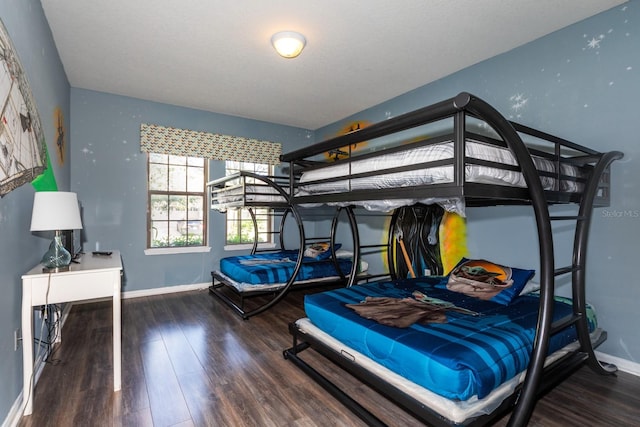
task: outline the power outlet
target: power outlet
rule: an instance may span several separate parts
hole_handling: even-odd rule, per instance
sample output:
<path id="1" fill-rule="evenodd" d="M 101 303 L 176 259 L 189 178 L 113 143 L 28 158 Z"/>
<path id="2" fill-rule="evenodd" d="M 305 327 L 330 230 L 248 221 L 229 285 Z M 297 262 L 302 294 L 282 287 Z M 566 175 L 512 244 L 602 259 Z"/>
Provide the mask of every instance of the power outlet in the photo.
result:
<path id="1" fill-rule="evenodd" d="M 16 351 L 20 348 L 20 344 L 22 340 L 21 329 L 19 328 L 14 331 L 14 351 Z"/>

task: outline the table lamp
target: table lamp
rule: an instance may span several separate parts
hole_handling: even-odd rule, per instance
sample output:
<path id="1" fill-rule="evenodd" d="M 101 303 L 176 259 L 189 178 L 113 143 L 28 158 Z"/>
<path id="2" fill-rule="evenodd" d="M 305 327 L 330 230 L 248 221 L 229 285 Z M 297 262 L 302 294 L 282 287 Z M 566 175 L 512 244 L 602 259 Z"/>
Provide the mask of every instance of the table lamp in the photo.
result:
<path id="1" fill-rule="evenodd" d="M 65 248 L 62 241 L 62 231 L 82 229 L 82 224 L 80 216 L 80 211 L 76 193 L 69 192 L 49 191 L 35 192 L 30 231 L 55 231 L 55 235 L 48 250 L 44 255 L 41 261 L 44 267 L 43 272 L 56 272 L 69 270 L 69 266 L 72 256 Z"/>

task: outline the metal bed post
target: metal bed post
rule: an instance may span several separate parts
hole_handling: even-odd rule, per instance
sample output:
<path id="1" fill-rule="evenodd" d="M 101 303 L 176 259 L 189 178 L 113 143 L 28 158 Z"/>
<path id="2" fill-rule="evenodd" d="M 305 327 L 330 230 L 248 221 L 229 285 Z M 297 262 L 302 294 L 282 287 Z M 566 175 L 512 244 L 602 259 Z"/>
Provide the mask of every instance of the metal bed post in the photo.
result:
<path id="1" fill-rule="evenodd" d="M 617 151 L 605 153 L 596 164 L 583 194 L 583 200 L 580 205 L 575 233 L 573 260 L 574 270 L 572 274 L 574 313 L 580 314 L 576 327 L 581 348 L 588 356 L 587 363 L 596 372 L 602 374 L 612 374 L 618 369 L 613 365 L 600 363 L 595 356 L 589 336 L 587 319 L 584 314 L 586 310 L 585 282 L 586 276 L 586 265 L 589 230 L 593 211 L 593 204 L 601 178 L 612 162 L 623 158 L 623 154 Z"/>
<path id="2" fill-rule="evenodd" d="M 521 426 L 526 425 L 532 414 L 537 398 L 537 389 L 542 377 L 544 363 L 548 350 L 553 318 L 554 280 L 554 252 L 550 217 L 543 188 L 532 159 L 520 137 L 513 127 L 500 113 L 487 103 L 467 93 L 461 93 L 454 99 L 454 105 L 458 108 L 463 109 L 481 117 L 498 132 L 516 158 L 520 166 L 529 191 L 537 225 L 540 260 L 541 298 L 542 308 L 539 312 L 537 330 L 531 359 L 525 380 L 516 406 L 509 420 L 509 426 Z"/>
<path id="3" fill-rule="evenodd" d="M 346 280 L 346 288 L 351 286 L 356 282 L 360 263 L 360 241 L 356 218 L 352 206 L 348 206 L 344 207 L 338 207 L 332 221 L 330 236 L 331 246 L 332 260 L 335 268 L 343 281 Z M 346 213 L 348 222 L 352 233 L 353 256 L 351 268 L 347 280 L 339 265 L 336 257 L 335 244 L 337 227 L 339 223 L 339 218 L 341 211 Z"/>

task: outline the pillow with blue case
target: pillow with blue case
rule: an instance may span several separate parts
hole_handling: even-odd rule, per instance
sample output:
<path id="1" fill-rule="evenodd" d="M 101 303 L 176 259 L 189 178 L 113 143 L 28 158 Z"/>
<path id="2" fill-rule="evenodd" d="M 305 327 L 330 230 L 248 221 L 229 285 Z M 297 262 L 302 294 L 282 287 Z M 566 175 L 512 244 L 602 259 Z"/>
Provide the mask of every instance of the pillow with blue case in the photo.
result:
<path id="1" fill-rule="evenodd" d="M 504 266 L 488 261 L 481 259 L 471 259 L 463 258 L 451 272 L 447 284 L 447 288 L 452 291 L 459 292 L 482 299 L 492 301 L 504 305 L 509 305 L 514 299 L 518 297 L 528 282 L 535 274 L 535 270 L 530 270 Z M 486 294 L 482 288 L 486 289 L 487 284 L 496 284 L 494 291 Z M 510 283 L 510 287 L 504 285 Z M 461 280 L 463 284 L 459 284 Z"/>

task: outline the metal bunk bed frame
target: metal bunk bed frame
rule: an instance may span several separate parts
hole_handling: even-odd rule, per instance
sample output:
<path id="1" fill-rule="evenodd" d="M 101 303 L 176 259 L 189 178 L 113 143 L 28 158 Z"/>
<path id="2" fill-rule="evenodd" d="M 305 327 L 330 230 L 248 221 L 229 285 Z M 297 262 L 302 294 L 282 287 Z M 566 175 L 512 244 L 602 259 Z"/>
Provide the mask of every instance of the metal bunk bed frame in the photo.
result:
<path id="1" fill-rule="evenodd" d="M 294 218 L 299 237 L 298 255 L 293 272 L 284 286 L 274 290 L 255 291 L 244 293 L 227 284 L 225 278 L 216 271 L 212 271 L 212 284 L 209 288 L 210 292 L 226 304 L 237 314 L 246 320 L 271 308 L 283 299 L 294 284 L 297 290 L 324 285 L 329 285 L 327 281 L 313 283 L 295 284 L 295 279 L 303 263 L 303 254 L 307 245 L 314 242 L 329 241 L 331 246 L 332 260 L 339 277 L 333 283 L 347 286 L 351 286 L 356 280 L 359 256 L 359 237 L 354 213 L 351 207 L 338 208 L 333 216 L 329 237 L 307 237 L 304 230 L 302 216 L 298 208 L 289 203 L 289 197 L 285 190 L 276 182 L 282 178 L 266 176 L 247 171 L 241 171 L 234 174 L 209 182 L 207 186 L 211 188 L 211 199 L 212 209 L 224 211 L 230 208 L 247 208 L 253 223 L 254 235 L 251 255 L 261 252 L 272 252 L 286 249 L 284 238 L 286 220 L 290 215 Z M 354 252 L 351 270 L 346 274 L 341 270 L 335 257 L 336 231 L 342 211 L 346 214 L 352 233 Z M 277 249 L 258 249 L 259 235 L 256 215 L 253 208 L 264 207 L 272 208 L 276 211 L 275 215 L 280 217 L 279 229 L 270 233 L 278 235 L 279 245 Z M 245 195 L 260 195 L 264 193 L 248 191 L 249 186 L 256 183 L 275 189 L 282 200 L 266 202 L 249 200 Z M 231 181 L 238 181 L 231 187 L 241 189 L 242 199 L 221 203 L 215 195 L 225 190 L 225 184 Z M 247 299 L 271 294 L 271 299 L 258 306 L 248 310 L 244 305 Z M 224 290 L 232 291 L 233 297 Z M 250 179 L 253 184 L 248 184 L 246 179 Z"/>
<path id="2" fill-rule="evenodd" d="M 464 91 L 455 97 L 340 137 L 281 156 L 282 161 L 290 162 L 292 175 L 296 165 L 308 164 L 299 160 L 329 149 L 345 146 L 408 129 L 448 117 L 454 117 L 454 179 L 452 184 L 432 184 L 427 186 L 388 190 L 363 190 L 344 193 L 292 198 L 292 204 L 314 202 L 368 200 L 374 195 L 378 198 L 401 198 L 419 191 L 432 195 L 464 197 L 468 206 L 486 206 L 504 204 L 530 204 L 534 212 L 538 236 L 540 267 L 540 306 L 533 349 L 525 380 L 501 406 L 490 414 L 469 420 L 462 425 L 482 425 L 493 422 L 511 411 L 509 426 L 525 426 L 530 418 L 539 397 L 569 376 L 585 362 L 595 371 L 604 375 L 614 374 L 617 369 L 614 365 L 602 364 L 596 359 L 589 336 L 585 308 L 585 290 L 586 256 L 589 231 L 594 206 L 608 205 L 609 196 L 609 171 L 611 163 L 623 157 L 623 153 L 616 151 L 602 153 L 509 121 L 486 102 Z M 423 421 L 435 425 L 448 425 L 452 424 L 410 396 L 388 385 L 384 381 L 317 342 L 313 337 L 306 335 L 292 324 L 293 346 L 284 351 L 284 357 L 292 362 L 370 425 L 384 425 L 378 418 L 316 371 L 298 355 L 310 346 L 338 365 L 344 368 Z M 465 157 L 464 149 L 467 133 L 465 122 L 467 116 L 480 118 L 496 131 L 518 162 L 527 186 L 522 189 L 465 182 L 465 164 L 478 162 Z M 518 132 L 543 138 L 555 144 L 556 169 L 559 177 L 562 147 L 584 153 L 570 161 L 594 165 L 582 193 L 576 195 L 544 190 L 531 156 L 536 151 L 526 148 Z M 551 221 L 576 221 L 574 239 L 572 265 L 555 269 Z M 544 366 L 551 336 L 573 325 L 577 328 L 579 348 L 546 368 Z M 552 319 L 555 277 L 571 273 L 573 298 L 573 314 L 554 323 Z M 579 214 L 568 216 L 550 216 L 549 203 L 579 203 Z M 601 339 L 595 346 L 606 339 L 606 332 Z M 290 195 L 295 190 L 291 181 Z"/>

